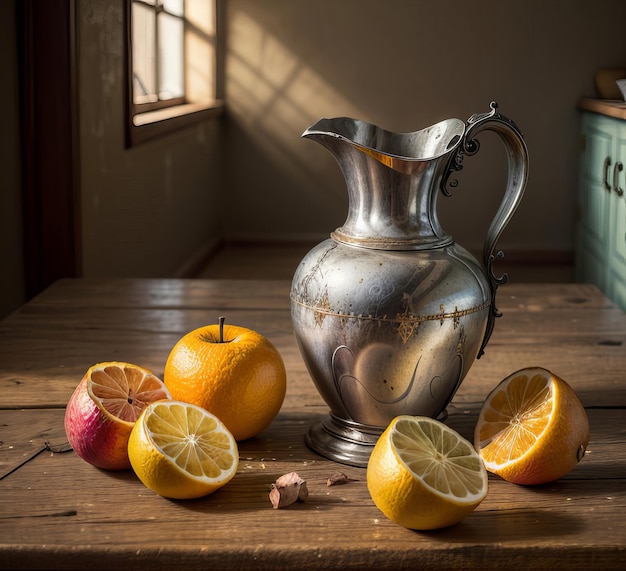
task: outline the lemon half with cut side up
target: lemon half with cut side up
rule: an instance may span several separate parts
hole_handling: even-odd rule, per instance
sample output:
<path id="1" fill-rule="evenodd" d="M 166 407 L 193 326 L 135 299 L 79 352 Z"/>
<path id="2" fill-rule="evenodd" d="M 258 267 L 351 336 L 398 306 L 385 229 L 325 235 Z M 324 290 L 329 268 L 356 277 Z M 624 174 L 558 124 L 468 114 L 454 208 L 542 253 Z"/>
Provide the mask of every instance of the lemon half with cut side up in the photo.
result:
<path id="1" fill-rule="evenodd" d="M 488 488 L 487 475 L 483 462 L 469 441 L 441 422 L 428 417 L 399 416 L 392 421 L 380 437 L 373 449 L 367 467 L 367 486 L 374 503 L 391 521 L 408 528 L 418 530 L 430 530 L 449 526 L 459 522 L 474 510 L 486 496 Z"/>
<path id="2" fill-rule="evenodd" d="M 129 439 L 128 452 L 132 467 L 139 479 L 149 488 L 161 496 L 176 499 L 190 499 L 208 495 L 228 483 L 236 475 L 239 460 L 237 443 L 232 435 L 219 419 L 201 407 L 178 401 L 159 401 L 146 407 L 134 426 Z"/>

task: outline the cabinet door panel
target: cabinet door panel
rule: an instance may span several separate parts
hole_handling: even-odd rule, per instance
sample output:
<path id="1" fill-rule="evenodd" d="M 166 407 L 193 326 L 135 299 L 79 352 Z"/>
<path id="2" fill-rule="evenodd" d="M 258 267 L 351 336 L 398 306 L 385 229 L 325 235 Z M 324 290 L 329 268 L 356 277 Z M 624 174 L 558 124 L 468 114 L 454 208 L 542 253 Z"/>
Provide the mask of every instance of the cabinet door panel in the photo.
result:
<path id="1" fill-rule="evenodd" d="M 624 278 L 626 282 L 626 198 L 614 196 L 610 204 L 610 239 L 609 248 L 611 265 L 619 267 L 624 274 Z"/>
<path id="2" fill-rule="evenodd" d="M 608 259 L 607 295 L 622 308 L 626 310 L 626 194 L 624 190 L 626 186 L 626 170 L 619 172 L 615 170 L 615 179 L 611 181 L 613 189 L 608 203 L 609 219 L 608 250 L 609 254 Z M 615 141 L 615 155 L 616 160 L 626 165 L 626 123 L 615 121 L 616 134 Z"/>
<path id="3" fill-rule="evenodd" d="M 594 284 L 603 292 L 607 292 L 606 271 L 606 252 L 603 251 L 603 245 L 595 240 L 590 239 L 590 235 L 585 235 L 584 229 L 579 228 L 579 233 L 576 248 L 576 260 L 575 277 L 577 282 Z"/>
<path id="4" fill-rule="evenodd" d="M 580 223 L 584 225 L 590 235 L 596 240 L 604 243 L 608 235 L 607 203 L 610 198 L 610 193 L 605 186 L 606 176 L 611 177 L 613 161 L 612 156 L 613 138 L 609 132 L 602 130 L 589 124 L 585 130 L 585 148 L 581 158 L 581 187 L 579 195 L 580 215 Z"/>
<path id="5" fill-rule="evenodd" d="M 610 202 L 610 223 L 611 253 L 615 263 L 626 273 L 626 125 L 622 125 L 620 129 L 619 135 L 616 139 L 616 155 L 625 166 L 623 170 L 614 184 L 618 185 L 624 193 L 620 196 L 613 190 Z M 626 274 L 624 279 L 626 282 Z"/>
<path id="6" fill-rule="evenodd" d="M 626 281 L 623 275 L 619 275 L 611 271 L 609 277 L 609 282 L 606 295 L 618 306 L 623 310 L 626 311 Z"/>
<path id="7" fill-rule="evenodd" d="M 581 123 L 585 144 L 580 158 L 578 203 L 581 210 L 577 227 L 576 260 L 576 281 L 594 283 L 615 303 L 626 310 L 626 122 L 593 113 L 583 113 Z M 617 185 L 625 191 L 621 197 L 616 190 Z M 616 166 L 620 162 L 624 165 L 621 171 Z"/>

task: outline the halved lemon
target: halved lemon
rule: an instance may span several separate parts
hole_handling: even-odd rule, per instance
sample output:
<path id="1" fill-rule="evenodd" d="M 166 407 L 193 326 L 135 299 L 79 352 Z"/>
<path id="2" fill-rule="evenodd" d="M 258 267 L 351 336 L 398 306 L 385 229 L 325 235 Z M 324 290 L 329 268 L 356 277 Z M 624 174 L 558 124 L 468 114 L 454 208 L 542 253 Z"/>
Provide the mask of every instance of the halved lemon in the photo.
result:
<path id="1" fill-rule="evenodd" d="M 459 522 L 476 508 L 485 497 L 488 489 L 487 473 L 481 459 L 469 441 L 441 422 L 431 418 L 402 415 L 392 420 L 375 445 L 368 462 L 366 477 L 368 489 L 374 502 L 386 517 L 398 524 L 411 529 L 422 530 L 442 528 Z"/>
<path id="2" fill-rule="evenodd" d="M 199 406 L 178 401 L 159 401 L 146 406 L 131 432 L 128 447 L 128 452 L 132 468 L 143 484 L 161 496 L 176 499 L 190 499 L 207 495 L 222 487 L 236 475 L 239 460 L 237 444 L 233 436 L 219 419 Z"/>
<path id="3" fill-rule="evenodd" d="M 485 463 L 487 470 L 513 483 L 531 485 L 546 483 L 561 478 L 574 468 L 584 455 L 589 439 L 589 424 L 587 414 L 577 395 L 567 382 L 544 368 L 532 367 L 519 370 L 500 382 L 487 397 L 482 407 L 475 430 L 474 443 Z"/>

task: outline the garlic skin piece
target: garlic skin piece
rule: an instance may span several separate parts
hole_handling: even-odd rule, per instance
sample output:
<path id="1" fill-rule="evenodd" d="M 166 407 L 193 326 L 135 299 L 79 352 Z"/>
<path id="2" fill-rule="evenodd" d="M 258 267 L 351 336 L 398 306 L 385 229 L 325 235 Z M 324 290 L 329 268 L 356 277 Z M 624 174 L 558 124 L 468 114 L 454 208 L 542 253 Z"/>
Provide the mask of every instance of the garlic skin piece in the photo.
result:
<path id="1" fill-rule="evenodd" d="M 297 501 L 304 501 L 308 496 L 308 490 L 306 481 L 299 476 L 296 472 L 291 472 L 280 477 L 272 484 L 269 494 L 269 498 L 274 509 L 283 508 Z"/>

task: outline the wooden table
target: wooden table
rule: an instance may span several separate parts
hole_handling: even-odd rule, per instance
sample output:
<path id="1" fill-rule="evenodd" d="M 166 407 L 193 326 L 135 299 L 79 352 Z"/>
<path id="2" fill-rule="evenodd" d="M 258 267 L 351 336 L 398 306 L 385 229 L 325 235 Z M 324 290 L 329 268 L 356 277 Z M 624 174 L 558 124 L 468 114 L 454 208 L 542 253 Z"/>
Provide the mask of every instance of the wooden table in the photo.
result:
<path id="1" fill-rule="evenodd" d="M 342 569 L 511 568 L 626 569 L 626 316 L 590 285 L 507 284 L 498 291 L 498 306 L 503 312 L 483 358 L 473 366 L 449 409 L 449 424 L 470 440 L 481 402 L 496 383 L 519 368 L 534 365 L 547 367 L 570 382 L 584 403 L 590 419 L 591 437 L 586 457 L 565 479 L 535 488 L 517 487 L 490 475 L 488 496 L 477 510 L 456 526 L 429 533 L 412 532 L 390 522 L 376 509 L 367 492 L 364 470 L 334 463 L 317 456 L 304 445 L 304 435 L 310 425 L 325 415 L 328 409 L 315 390 L 297 350 L 289 317 L 289 283 L 280 281 L 92 280 L 62 280 L 0 323 L 0 567 L 55 569 Z M 174 501 L 161 498 L 143 486 L 131 472 L 103 472 L 85 463 L 72 452 L 53 452 L 66 441 L 63 426 L 64 406 L 88 366 L 107 359 L 138 363 L 161 375 L 170 347 L 187 331 L 226 315 L 230 322 L 255 329 L 267 336 L 282 353 L 288 372 L 288 389 L 284 406 L 272 425 L 261 435 L 240 445 L 240 468 L 235 478 L 217 493 L 198 500 Z M 271 482 L 292 470 L 308 481 L 309 500 L 275 511 L 267 498 Z M 355 481 L 327 488 L 326 479 L 341 470 Z"/>

